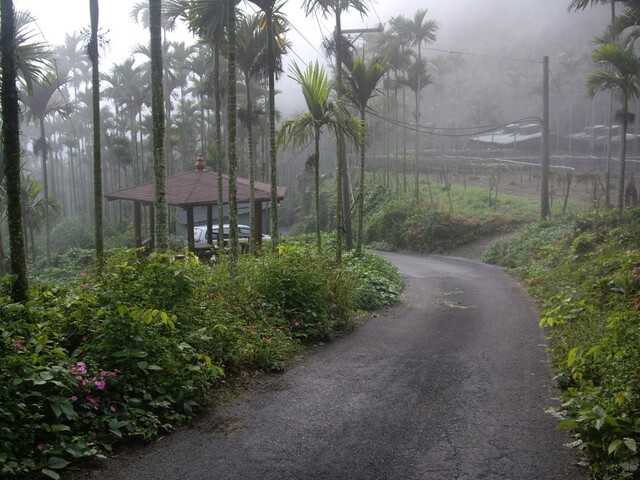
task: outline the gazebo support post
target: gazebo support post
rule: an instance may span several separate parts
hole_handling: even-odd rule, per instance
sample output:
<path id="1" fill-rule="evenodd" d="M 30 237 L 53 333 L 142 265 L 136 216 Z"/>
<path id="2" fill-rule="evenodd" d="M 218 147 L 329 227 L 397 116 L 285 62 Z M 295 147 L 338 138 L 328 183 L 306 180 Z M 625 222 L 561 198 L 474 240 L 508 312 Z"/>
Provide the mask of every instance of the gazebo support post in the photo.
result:
<path id="1" fill-rule="evenodd" d="M 138 248 L 142 247 L 142 238 L 141 217 L 142 217 L 141 212 L 142 207 L 141 206 L 141 202 L 137 201 L 134 201 L 134 224 L 135 246 Z"/>
<path id="2" fill-rule="evenodd" d="M 207 204 L 207 226 L 206 235 L 207 243 L 213 243 L 212 227 L 213 225 L 213 207 L 210 203 L 208 206 Z"/>
<path id="3" fill-rule="evenodd" d="M 262 205 L 263 201 L 255 201 L 255 228 L 256 226 L 255 238 L 258 245 L 262 245 Z"/>
<path id="4" fill-rule="evenodd" d="M 152 251 L 155 251 L 155 213 L 154 206 L 153 204 L 149 204 L 150 218 L 149 222 L 150 234 L 150 246 Z"/>
<path id="5" fill-rule="evenodd" d="M 195 252 L 194 226 L 194 213 L 193 206 L 186 206 L 187 220 L 187 231 L 188 247 L 191 251 Z"/>

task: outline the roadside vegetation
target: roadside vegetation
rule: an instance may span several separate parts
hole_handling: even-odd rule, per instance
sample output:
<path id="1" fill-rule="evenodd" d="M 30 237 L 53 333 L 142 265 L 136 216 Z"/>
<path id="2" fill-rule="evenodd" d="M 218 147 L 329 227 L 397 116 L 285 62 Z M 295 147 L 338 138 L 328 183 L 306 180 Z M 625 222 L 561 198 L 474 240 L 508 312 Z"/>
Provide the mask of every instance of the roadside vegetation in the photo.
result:
<path id="1" fill-rule="evenodd" d="M 416 199 L 413 191 L 401 192 L 398 185 L 383 185 L 371 178 L 366 181 L 374 185 L 367 190 L 365 202 L 364 242 L 368 247 L 383 250 L 399 250 L 428 253 L 447 253 L 456 248 L 480 239 L 514 231 L 529 223 L 535 222 L 539 215 L 539 196 L 534 188 L 526 189 L 530 194 L 523 193 L 519 180 L 519 172 L 503 177 L 504 192 L 497 193 L 486 186 L 491 183 L 488 169 L 483 175 L 469 176 L 465 180 L 470 184 L 427 182 L 421 183 L 420 199 Z M 315 216 L 309 198 L 300 194 L 301 189 L 297 192 L 291 192 L 291 199 L 284 203 L 281 216 L 292 225 L 291 230 L 295 233 L 309 233 L 315 230 Z M 320 224 L 325 231 L 335 224 L 335 192 L 332 179 L 327 177 L 320 188 L 321 201 Z M 555 215 L 560 215 L 563 209 L 572 212 L 586 211 L 590 204 L 589 200 L 577 195 L 566 206 L 560 201 L 554 202 L 551 209 Z M 407 184 L 414 182 L 410 175 Z"/>
<path id="2" fill-rule="evenodd" d="M 526 227 L 518 238 L 495 242 L 485 254 L 485 261 L 502 265 L 517 271 L 527 282 L 532 293 L 541 303 L 541 324 L 546 330 L 556 371 L 556 378 L 562 390 L 564 402 L 558 414 L 564 418 L 558 427 L 571 429 L 576 439 L 571 445 L 583 454 L 585 464 L 590 466 L 594 478 L 605 479 L 639 478 L 640 402 L 640 207 L 625 210 L 621 220 L 614 211 L 546 221 Z"/>
<path id="3" fill-rule="evenodd" d="M 402 281 L 395 268 L 385 260 L 367 253 L 361 256 L 345 255 L 343 265 L 334 264 L 331 251 L 320 257 L 303 238 L 279 247 L 278 252 L 241 257 L 236 276 L 231 276 L 228 259 L 222 257 L 216 265 L 205 264 L 190 254 L 144 254 L 138 250 L 117 250 L 110 252 L 102 275 L 89 270 L 94 258 L 91 251 L 75 249 L 53 259 L 56 266 L 43 271 L 32 284 L 28 303 L 13 303 L 9 298 L 9 277 L 5 277 L 0 303 L 0 477 L 6 477 L 40 471 L 54 479 L 71 462 L 107 454 L 117 443 L 134 439 L 147 440 L 192 417 L 207 404 L 221 384 L 249 371 L 280 372 L 295 353 L 309 345 L 330 340 L 353 327 L 361 311 L 392 305 L 402 288 Z"/>

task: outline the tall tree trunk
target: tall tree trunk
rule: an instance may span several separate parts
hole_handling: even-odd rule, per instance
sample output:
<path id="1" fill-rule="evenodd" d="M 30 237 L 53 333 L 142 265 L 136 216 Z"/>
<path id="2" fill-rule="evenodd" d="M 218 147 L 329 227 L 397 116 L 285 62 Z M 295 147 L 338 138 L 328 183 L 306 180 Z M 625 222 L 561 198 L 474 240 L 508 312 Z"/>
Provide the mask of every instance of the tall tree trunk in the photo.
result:
<path id="1" fill-rule="evenodd" d="M 104 263 L 103 217 L 102 188 L 101 142 L 100 133 L 100 107 L 98 37 L 99 7 L 98 0 L 90 0 L 91 32 L 91 38 L 88 47 L 88 51 L 92 66 L 92 88 L 93 142 L 94 170 L 93 174 L 94 196 L 94 210 L 96 263 L 99 270 L 102 270 Z"/>
<path id="2" fill-rule="evenodd" d="M 51 257 L 50 238 L 49 202 L 49 187 L 47 163 L 48 159 L 48 147 L 45 130 L 44 116 L 39 118 L 39 122 L 41 139 L 41 159 L 43 179 L 44 207 L 45 226 L 46 260 L 47 266 L 50 262 Z"/>
<path id="3" fill-rule="evenodd" d="M 5 180 L 7 199 L 7 215 L 9 234 L 11 271 L 15 278 L 12 287 L 12 299 L 17 302 L 25 302 L 28 298 L 28 282 L 24 235 L 22 225 L 20 168 L 19 117 L 18 93 L 16 84 L 17 72 L 15 53 L 15 14 L 13 0 L 0 0 L 0 45 L 2 76 L 1 80 L 0 101 L 2 109 L 2 137 L 4 161 L 3 169 Z"/>
<path id="4" fill-rule="evenodd" d="M 618 215 L 618 219 L 622 220 L 624 205 L 625 170 L 626 168 L 626 148 L 627 144 L 626 137 L 628 126 L 628 95 L 625 94 L 623 100 L 623 108 L 622 131 L 620 159 L 618 185 L 618 200 L 617 205 Z"/>
<path id="5" fill-rule="evenodd" d="M 277 177 L 277 156 L 276 143 L 275 120 L 275 55 L 273 21 L 273 8 L 265 9 L 265 14 L 267 18 L 267 37 L 268 59 L 269 66 L 268 69 L 269 123 L 269 155 L 270 177 L 271 188 L 270 193 L 271 245 L 274 252 L 277 247 L 279 238 L 278 223 Z"/>
<path id="6" fill-rule="evenodd" d="M 165 125 L 164 110 L 163 77 L 162 41 L 161 18 L 161 0 L 149 0 L 150 24 L 151 81 L 152 89 L 153 144 L 154 171 L 155 183 L 154 213 L 155 217 L 155 245 L 157 250 L 162 252 L 168 250 L 168 211 L 166 195 L 166 164 L 164 156 Z"/>
<path id="7" fill-rule="evenodd" d="M 365 158 L 366 136 L 366 132 L 365 113 L 366 105 L 362 105 L 360 109 L 360 117 L 362 124 L 362 128 L 360 150 L 360 161 L 359 184 L 358 209 L 358 217 L 356 243 L 355 251 L 358 256 L 362 254 L 364 219 L 364 205 L 365 183 Z"/>
<path id="8" fill-rule="evenodd" d="M 315 127 L 314 140 L 314 192 L 315 206 L 314 204 L 315 212 L 315 229 L 318 254 L 322 253 L 322 246 L 320 222 L 320 181 L 319 164 L 320 142 L 320 131 L 318 127 Z"/>
<path id="9" fill-rule="evenodd" d="M 227 0 L 228 16 L 227 30 L 228 48 L 228 78 L 227 89 L 228 93 L 227 114 L 228 139 L 229 177 L 229 233 L 231 264 L 231 269 L 234 276 L 237 268 L 239 244 L 238 246 L 237 195 L 236 175 L 237 163 L 236 140 L 237 133 L 236 122 L 236 55 L 235 36 L 236 22 L 235 0 Z"/>
<path id="10" fill-rule="evenodd" d="M 249 252 L 254 255 L 257 242 L 256 205 L 255 202 L 255 156 L 253 134 L 253 110 L 252 106 L 250 73 L 245 71 L 245 81 L 246 103 L 248 120 L 247 129 L 248 144 L 249 178 L 250 229 L 249 246 Z"/>
<path id="11" fill-rule="evenodd" d="M 215 107 L 215 139 L 217 162 L 217 188 L 218 218 L 218 247 L 223 248 L 224 230 L 224 209 L 223 186 L 222 169 L 223 171 L 223 152 L 222 139 L 221 116 L 220 74 L 220 48 L 217 42 L 214 46 L 214 85 Z"/>
<path id="12" fill-rule="evenodd" d="M 344 137 L 340 129 L 336 134 L 337 140 L 337 157 L 336 180 L 337 187 L 336 194 L 337 205 L 336 214 L 336 263 L 341 263 L 342 257 L 343 229 L 347 220 L 345 213 L 345 202 L 348 206 L 348 188 L 344 190 L 346 167 L 346 151 Z M 340 52 L 341 24 L 341 5 L 339 2 L 336 11 L 336 27 L 335 34 L 336 56 L 336 73 L 337 93 L 339 102 L 343 94 L 342 77 L 342 65 Z"/>

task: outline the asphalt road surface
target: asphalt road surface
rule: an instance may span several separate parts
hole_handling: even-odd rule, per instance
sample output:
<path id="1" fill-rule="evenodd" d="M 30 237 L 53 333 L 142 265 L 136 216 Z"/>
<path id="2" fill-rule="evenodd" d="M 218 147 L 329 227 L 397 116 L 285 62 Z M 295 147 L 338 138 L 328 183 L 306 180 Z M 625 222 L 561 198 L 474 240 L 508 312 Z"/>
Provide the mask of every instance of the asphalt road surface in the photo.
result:
<path id="1" fill-rule="evenodd" d="M 371 319 L 343 338 L 321 347 L 285 373 L 268 379 L 195 423 L 141 449 L 123 453 L 83 478 L 107 479 L 298 480 L 474 480 L 478 479 L 513 480 L 564 480 L 580 478 L 585 474 L 575 466 L 576 458 L 563 444 L 569 439 L 554 427 L 558 421 L 544 411 L 557 403 L 558 392 L 552 387 L 551 373 L 535 308 L 522 287 L 503 271 L 476 261 L 447 257 L 393 254 L 384 254 L 398 266 L 408 282 L 401 303 Z"/>

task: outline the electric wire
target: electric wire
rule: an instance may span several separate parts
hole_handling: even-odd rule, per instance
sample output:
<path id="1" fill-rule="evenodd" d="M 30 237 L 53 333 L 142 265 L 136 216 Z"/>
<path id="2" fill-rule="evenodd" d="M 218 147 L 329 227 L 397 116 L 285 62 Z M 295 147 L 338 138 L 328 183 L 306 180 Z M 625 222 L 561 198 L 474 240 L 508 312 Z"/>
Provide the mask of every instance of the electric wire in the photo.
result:
<path id="1" fill-rule="evenodd" d="M 542 65 L 544 63 L 540 60 L 528 59 L 496 55 L 479 53 L 473 52 L 466 52 L 454 50 L 439 49 L 432 47 L 423 47 L 424 50 L 434 51 L 444 53 L 452 54 L 457 55 L 477 57 L 482 58 L 488 58 L 504 60 L 526 63 L 538 64 Z"/>
<path id="2" fill-rule="evenodd" d="M 510 125 L 530 121 L 540 122 L 541 118 L 532 116 L 523 118 L 503 124 L 488 125 L 473 127 L 468 127 L 450 128 L 418 126 L 399 121 L 394 120 L 374 112 L 369 112 L 369 114 L 388 123 L 402 128 L 420 133 L 436 136 L 456 138 L 457 137 L 471 137 L 494 132 Z M 462 133 L 446 133 L 447 131 L 460 132 L 467 130 L 473 130 L 472 132 Z M 443 131 L 442 133 L 437 131 Z"/>

